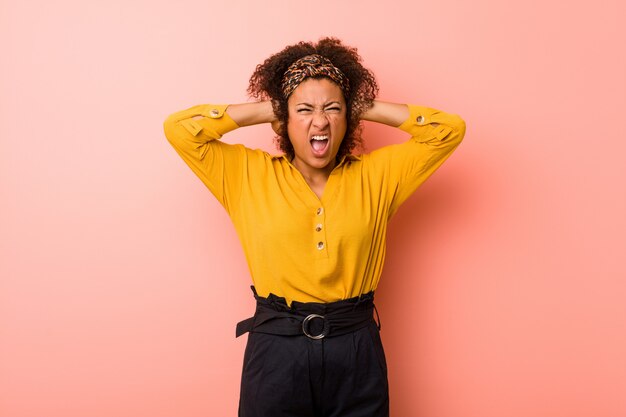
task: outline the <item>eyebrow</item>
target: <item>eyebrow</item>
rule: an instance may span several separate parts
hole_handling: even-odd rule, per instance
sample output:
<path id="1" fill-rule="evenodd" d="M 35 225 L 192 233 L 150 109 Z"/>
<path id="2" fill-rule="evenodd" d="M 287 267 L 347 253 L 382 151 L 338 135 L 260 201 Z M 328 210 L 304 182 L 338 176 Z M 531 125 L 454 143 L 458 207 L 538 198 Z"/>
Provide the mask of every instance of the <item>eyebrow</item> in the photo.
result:
<path id="1" fill-rule="evenodd" d="M 335 105 L 340 105 L 342 104 L 338 101 L 332 101 L 323 105 L 326 107 L 330 105 L 337 104 Z M 311 104 L 307 103 L 303 102 L 304 103 L 296 103 L 296 105 L 302 105 L 310 107 L 315 107 Z"/>

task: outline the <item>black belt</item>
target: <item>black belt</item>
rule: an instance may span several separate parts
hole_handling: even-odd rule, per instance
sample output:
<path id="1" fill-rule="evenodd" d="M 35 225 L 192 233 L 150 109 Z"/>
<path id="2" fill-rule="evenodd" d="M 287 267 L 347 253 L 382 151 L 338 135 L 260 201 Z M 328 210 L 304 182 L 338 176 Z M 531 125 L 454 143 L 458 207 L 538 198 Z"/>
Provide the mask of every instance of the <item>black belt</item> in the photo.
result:
<path id="1" fill-rule="evenodd" d="M 254 316 L 238 323 L 236 329 L 236 338 L 248 332 L 254 332 L 287 336 L 298 336 L 303 335 L 313 339 L 320 339 L 347 334 L 367 326 L 374 322 L 380 330 L 380 320 L 375 306 L 373 302 L 373 292 L 349 299 L 330 303 L 308 303 L 292 302 L 291 307 L 287 305 L 284 298 L 271 294 L 266 298 L 258 296 L 253 286 L 252 289 L 258 304 Z M 377 324 L 374 320 L 373 315 L 376 311 Z"/>

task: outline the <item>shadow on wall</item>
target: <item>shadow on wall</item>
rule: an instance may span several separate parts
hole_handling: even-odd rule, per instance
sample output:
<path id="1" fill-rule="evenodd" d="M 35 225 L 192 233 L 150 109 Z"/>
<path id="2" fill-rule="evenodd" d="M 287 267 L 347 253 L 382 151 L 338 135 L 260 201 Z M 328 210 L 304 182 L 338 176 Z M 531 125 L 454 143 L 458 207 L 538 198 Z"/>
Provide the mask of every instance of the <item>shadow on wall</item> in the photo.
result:
<path id="1" fill-rule="evenodd" d="M 433 315 L 431 295 L 445 293 L 445 288 L 457 279 L 468 279 L 462 275 L 463 265 L 459 264 L 452 265 L 472 242 L 467 242 L 468 229 L 473 229 L 472 220 L 480 205 L 477 196 L 498 191 L 481 189 L 484 185 L 480 178 L 498 170 L 487 161 L 464 161 L 460 164 L 456 153 L 448 162 L 455 160 L 454 164 L 445 164 L 405 202 L 390 223 L 385 267 L 376 296 L 382 327 L 382 336 L 387 356 L 392 400 L 392 409 L 405 415 L 418 415 L 424 412 L 424 403 L 429 397 L 428 391 L 433 389 L 433 368 L 424 369 L 429 357 L 428 347 L 424 343 L 439 320 Z M 480 173 L 476 173 L 475 166 L 481 166 Z M 457 151 L 462 151 L 465 143 Z"/>
<path id="2" fill-rule="evenodd" d="M 462 228 L 467 219 L 468 208 L 472 205 L 474 190 L 480 189 L 480 183 L 473 181 L 469 164 L 446 173 L 437 172 L 404 203 L 392 219 L 389 226 L 385 267 L 378 290 L 378 302 L 386 304 L 386 315 L 392 314 L 396 310 L 401 310 L 402 306 L 394 301 L 398 297 L 409 300 L 415 295 L 412 291 L 421 282 L 428 280 L 427 272 L 437 269 L 437 264 L 443 256 L 450 260 L 454 260 L 454 250 L 458 250 L 460 244 L 472 244 L 468 242 L 451 245 L 446 243 L 459 239 L 454 235 L 457 229 Z M 445 163 L 439 170 L 446 170 Z"/>

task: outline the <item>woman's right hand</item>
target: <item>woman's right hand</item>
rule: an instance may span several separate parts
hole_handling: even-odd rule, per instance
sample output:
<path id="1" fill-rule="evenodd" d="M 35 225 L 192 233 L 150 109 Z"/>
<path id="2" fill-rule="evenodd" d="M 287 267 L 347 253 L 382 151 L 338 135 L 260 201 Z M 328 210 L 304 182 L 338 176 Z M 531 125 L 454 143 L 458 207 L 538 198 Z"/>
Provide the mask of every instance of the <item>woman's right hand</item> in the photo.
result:
<path id="1" fill-rule="evenodd" d="M 277 120 L 273 120 L 271 123 L 272 128 L 277 135 L 281 135 L 281 128 L 282 124 L 279 120 L 275 119 Z"/>

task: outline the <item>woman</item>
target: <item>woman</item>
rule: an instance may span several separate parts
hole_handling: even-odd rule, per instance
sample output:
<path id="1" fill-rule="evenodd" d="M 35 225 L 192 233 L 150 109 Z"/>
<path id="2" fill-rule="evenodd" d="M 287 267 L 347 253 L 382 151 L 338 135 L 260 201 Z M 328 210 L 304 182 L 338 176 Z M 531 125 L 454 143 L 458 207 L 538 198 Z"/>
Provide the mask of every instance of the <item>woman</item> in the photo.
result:
<path id="1" fill-rule="evenodd" d="M 227 210 L 239 235 L 250 267 L 257 307 L 254 317 L 237 324 L 237 336 L 250 331 L 244 359 L 239 416 L 365 416 L 369 417 L 388 416 L 389 408 L 386 362 L 374 313 L 373 295 L 383 269 L 387 223 L 401 204 L 434 172 L 460 143 L 466 128 L 460 117 L 425 107 L 375 101 L 378 90 L 374 75 L 362 65 L 357 51 L 330 37 L 314 43 L 290 45 L 258 66 L 251 78 L 248 92 L 258 102 L 229 105 L 200 105 L 171 115 L 165 123 L 166 136 L 175 149 Z M 261 123 L 272 123 L 282 155 L 275 156 L 240 145 L 230 145 L 216 139 L 236 128 Z M 384 147 L 368 154 L 354 155 L 350 152 L 360 143 L 360 120 L 382 123 L 408 132 L 412 137 L 403 144 Z"/>

